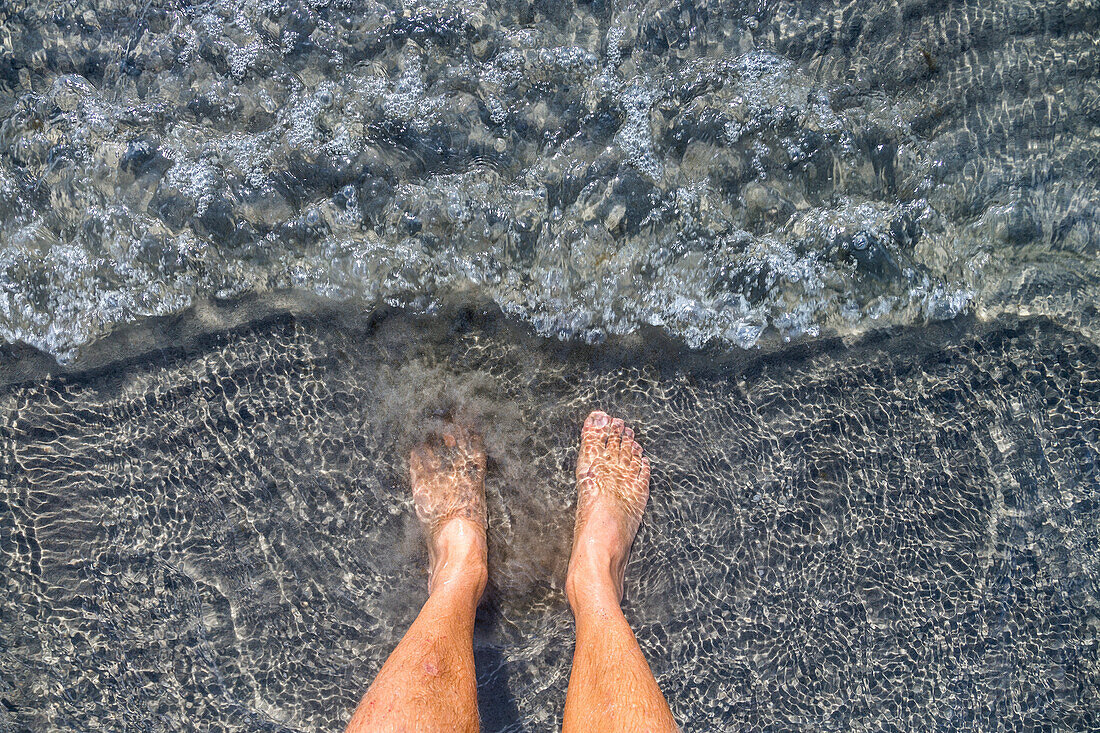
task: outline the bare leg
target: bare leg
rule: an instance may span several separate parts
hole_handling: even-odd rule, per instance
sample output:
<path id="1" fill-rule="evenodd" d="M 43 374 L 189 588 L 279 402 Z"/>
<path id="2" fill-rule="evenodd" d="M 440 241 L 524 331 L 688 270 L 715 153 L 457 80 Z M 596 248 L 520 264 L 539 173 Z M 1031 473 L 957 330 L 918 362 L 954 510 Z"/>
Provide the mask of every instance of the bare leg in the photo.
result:
<path id="1" fill-rule="evenodd" d="M 416 511 L 427 533 L 431 563 L 429 599 L 362 699 L 347 729 L 348 733 L 372 731 L 479 731 L 472 641 L 475 611 L 487 583 L 484 484 L 486 456 L 481 437 L 455 425 L 448 432 L 414 448 L 410 457 L 411 480 Z"/>
<path id="2" fill-rule="evenodd" d="M 584 424 L 577 468 L 578 506 L 572 554 L 566 584 L 567 595 L 576 619 L 576 645 L 565 707 L 563 730 L 567 733 L 618 731 L 677 731 L 677 726 L 620 607 L 626 562 L 648 498 L 649 464 L 629 427 L 601 412 L 592 412 Z"/>

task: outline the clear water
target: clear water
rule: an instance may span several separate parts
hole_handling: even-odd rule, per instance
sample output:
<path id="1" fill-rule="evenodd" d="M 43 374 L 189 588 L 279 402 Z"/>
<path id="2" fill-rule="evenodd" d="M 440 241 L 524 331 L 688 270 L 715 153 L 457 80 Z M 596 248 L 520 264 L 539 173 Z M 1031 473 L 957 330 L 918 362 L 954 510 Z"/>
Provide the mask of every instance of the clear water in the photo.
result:
<path id="1" fill-rule="evenodd" d="M 684 730 L 1094 730 L 1100 725 L 1097 447 L 1100 436 L 1100 355 L 1095 345 L 1042 319 L 990 324 L 959 323 L 846 346 L 832 341 L 783 357 L 690 355 L 666 343 L 566 347 L 525 333 L 499 318 L 474 314 L 420 320 L 399 314 L 352 320 L 327 312 L 309 320 L 283 318 L 213 337 L 191 336 L 202 324 L 171 326 L 162 338 L 183 348 L 137 355 L 133 339 L 114 341 L 108 368 L 35 379 L 31 364 L 0 392 L 6 448 L 3 490 L 0 720 L 7 730 L 332 730 L 340 727 L 426 597 L 426 561 L 407 490 L 404 457 L 410 442 L 445 409 L 480 427 L 489 446 L 490 588 L 475 642 L 485 730 L 543 731 L 560 724 L 574 628 L 562 591 L 572 527 L 572 471 L 579 420 L 595 404 L 627 417 L 654 458 L 653 497 L 630 565 L 626 611 Z"/>
<path id="2" fill-rule="evenodd" d="M 425 597 L 425 560 L 406 489 L 404 454 L 423 426 L 451 411 L 481 428 L 489 445 L 492 585 L 475 640 L 485 730 L 548 730 L 560 721 L 573 631 L 561 589 L 570 536 L 576 427 L 593 406 L 624 414 L 654 458 L 653 500 L 630 567 L 627 616 L 686 730 L 1095 730 L 1100 728 L 1100 320 L 1100 42 L 1097 1 L 481 3 L 69 1 L 0 0 L 0 598 L 0 730 L 318 730 L 339 728 Z"/>
<path id="3" fill-rule="evenodd" d="M 949 318 L 963 312 L 1045 314 L 1095 332 L 1100 236 L 1097 115 L 1100 14 L 1095 0 L 998 0 L 978 2 L 594 2 L 362 2 L 358 0 L 72 1 L 5 0 L 0 15 L 0 338 L 32 344 L 65 360 L 114 325 L 181 310 L 197 299 L 294 288 L 359 304 L 402 304 L 422 311 L 473 293 L 552 336 L 596 340 L 652 324 L 693 345 L 718 342 L 741 347 Z"/>

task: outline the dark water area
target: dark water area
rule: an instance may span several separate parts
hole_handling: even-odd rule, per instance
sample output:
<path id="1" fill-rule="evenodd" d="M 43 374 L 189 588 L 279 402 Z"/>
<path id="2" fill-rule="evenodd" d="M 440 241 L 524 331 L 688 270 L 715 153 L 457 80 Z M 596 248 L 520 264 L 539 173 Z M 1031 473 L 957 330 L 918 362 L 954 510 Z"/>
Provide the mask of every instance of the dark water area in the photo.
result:
<path id="1" fill-rule="evenodd" d="M 684 730 L 1095 730 L 1100 723 L 1098 440 L 1100 436 L 1100 361 L 1095 345 L 1045 319 L 957 320 L 939 326 L 881 332 L 853 343 L 830 339 L 776 353 L 691 353 L 656 334 L 594 346 L 543 339 L 489 307 L 424 317 L 400 311 L 280 314 L 281 303 L 243 306 L 208 306 L 101 342 L 87 369 L 63 369 L 42 353 L 6 354 L 2 364 L 3 472 L 0 476 L 0 693 L 1 730 L 332 730 L 340 727 L 426 597 L 426 563 L 407 488 L 404 452 L 422 428 L 447 410 L 483 430 L 489 450 L 490 588 L 475 640 L 485 730 L 548 730 L 559 724 L 572 650 L 572 619 L 561 592 L 573 521 L 572 470 L 580 421 L 595 406 L 626 417 L 654 460 L 652 499 L 629 568 L 626 613 Z"/>
<path id="2" fill-rule="evenodd" d="M 485 731 L 549 730 L 561 722 L 573 627 L 561 590 L 572 525 L 577 428 L 596 407 L 627 418 L 654 461 L 652 500 L 630 565 L 626 614 L 685 731 L 1100 731 L 1100 359 L 1100 0 L 708 1 L 151 0 L 0 1 L 0 733 L 63 730 L 337 730 L 426 597 L 426 560 L 408 496 L 405 453 L 427 425 L 453 414 L 486 434 L 492 582 L 474 640 Z"/>

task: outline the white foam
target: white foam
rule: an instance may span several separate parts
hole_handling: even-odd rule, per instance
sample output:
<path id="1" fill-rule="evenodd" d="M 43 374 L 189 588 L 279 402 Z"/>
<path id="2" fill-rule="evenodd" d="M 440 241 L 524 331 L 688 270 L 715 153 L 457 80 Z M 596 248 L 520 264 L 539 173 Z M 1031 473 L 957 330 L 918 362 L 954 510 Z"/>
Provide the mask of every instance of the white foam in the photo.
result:
<path id="1" fill-rule="evenodd" d="M 649 115 L 654 96 L 645 81 L 641 79 L 624 90 L 620 99 L 626 118 L 615 139 L 620 148 L 627 154 L 631 164 L 655 182 L 660 180 L 663 174 L 663 164 L 654 152 L 652 134 Z"/>

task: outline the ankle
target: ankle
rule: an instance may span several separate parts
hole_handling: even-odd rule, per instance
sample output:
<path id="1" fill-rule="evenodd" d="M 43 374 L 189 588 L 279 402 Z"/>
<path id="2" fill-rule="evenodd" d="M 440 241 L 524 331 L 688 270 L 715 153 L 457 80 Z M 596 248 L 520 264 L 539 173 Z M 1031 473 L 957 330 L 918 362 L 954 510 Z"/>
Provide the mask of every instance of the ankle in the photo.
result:
<path id="1" fill-rule="evenodd" d="M 571 607 L 576 611 L 580 607 L 594 604 L 619 606 L 622 595 L 622 563 L 607 548 L 578 546 L 574 548 L 567 573 L 566 584 L 566 594 Z"/>
<path id="2" fill-rule="evenodd" d="M 484 591 L 488 580 L 487 561 L 487 550 L 484 529 L 463 518 L 457 518 L 447 522 L 437 530 L 432 541 L 432 566 L 429 593 L 453 589 L 471 593 L 479 600 Z"/>

